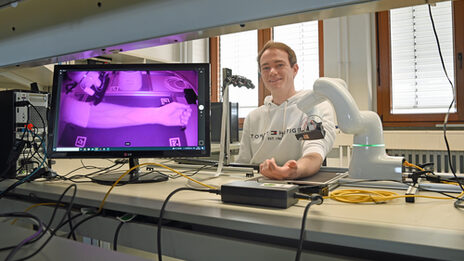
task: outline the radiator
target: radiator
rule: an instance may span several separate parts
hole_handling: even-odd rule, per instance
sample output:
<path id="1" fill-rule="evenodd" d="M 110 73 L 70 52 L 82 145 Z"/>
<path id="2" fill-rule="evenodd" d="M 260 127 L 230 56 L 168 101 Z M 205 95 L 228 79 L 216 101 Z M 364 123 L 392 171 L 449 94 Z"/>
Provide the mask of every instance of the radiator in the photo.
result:
<path id="1" fill-rule="evenodd" d="M 447 151 L 419 150 L 395 150 L 387 149 L 387 154 L 391 156 L 402 156 L 409 162 L 417 165 L 418 164 L 428 163 L 430 162 L 434 163 L 434 171 L 437 173 L 451 173 Z M 452 165 L 457 173 L 464 174 L 464 151 L 451 151 L 451 159 Z"/>

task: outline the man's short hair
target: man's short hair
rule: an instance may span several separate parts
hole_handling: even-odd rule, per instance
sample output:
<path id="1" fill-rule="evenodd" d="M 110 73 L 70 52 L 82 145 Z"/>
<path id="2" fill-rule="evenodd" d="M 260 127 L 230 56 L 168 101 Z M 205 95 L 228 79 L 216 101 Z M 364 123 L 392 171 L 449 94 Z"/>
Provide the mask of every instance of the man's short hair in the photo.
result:
<path id="1" fill-rule="evenodd" d="M 259 53 L 257 58 L 259 69 L 260 71 L 260 60 L 264 52 L 268 49 L 277 49 L 285 51 L 288 55 L 289 62 L 291 67 L 292 67 L 297 63 L 297 59 L 294 50 L 287 45 L 281 42 L 277 42 L 270 40 L 264 46 Z"/>

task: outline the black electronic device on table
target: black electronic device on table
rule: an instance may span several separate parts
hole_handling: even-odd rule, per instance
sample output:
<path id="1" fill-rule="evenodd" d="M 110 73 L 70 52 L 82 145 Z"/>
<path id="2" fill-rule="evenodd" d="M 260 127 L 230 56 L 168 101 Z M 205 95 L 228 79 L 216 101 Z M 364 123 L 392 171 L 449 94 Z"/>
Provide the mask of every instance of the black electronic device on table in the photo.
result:
<path id="1" fill-rule="evenodd" d="M 222 102 L 211 102 L 211 142 L 220 142 L 221 132 L 222 110 L 223 106 Z M 239 104 L 231 102 L 229 104 L 229 118 L 230 124 L 229 122 L 230 134 L 230 141 L 231 143 L 235 142 L 239 142 Z"/>
<path id="2" fill-rule="evenodd" d="M 330 190 L 338 186 L 338 182 L 339 180 L 348 176 L 348 168 L 328 167 L 322 166 L 319 171 L 319 172 L 311 176 L 298 179 L 286 180 L 275 180 L 264 177 L 255 177 L 248 180 L 255 181 L 262 183 L 267 183 L 288 184 L 299 185 L 299 192 L 307 194 L 311 194 L 316 193 L 325 196 L 327 196 Z"/>
<path id="3" fill-rule="evenodd" d="M 16 178 L 19 170 L 19 172 L 29 173 L 34 166 L 27 161 L 28 157 L 33 153 L 29 153 L 33 144 L 37 144 L 37 149 L 42 151 L 42 147 L 38 145 L 41 141 L 32 135 L 24 135 L 26 130 L 24 125 L 29 125 L 33 129 L 35 134 L 43 138 L 43 135 L 47 124 L 48 94 L 44 93 L 40 93 L 24 90 L 6 90 L 0 92 L 0 118 L 2 121 L 2 126 L 0 129 L 0 179 L 5 178 Z M 46 142 L 45 138 L 42 142 Z"/>
<path id="4" fill-rule="evenodd" d="M 138 164 L 137 158 L 180 157 L 201 157 L 210 155 L 210 121 L 209 64 L 93 64 L 91 65 L 57 65 L 54 70 L 53 91 L 49 121 L 49 133 L 48 154 L 49 158 L 130 158 L 131 167 Z M 140 174 L 134 171 L 121 182 L 148 182 L 165 180 L 167 176 L 157 173 Z M 106 174 L 93 177 L 94 181 L 111 184 L 122 174 L 115 175 Z"/>

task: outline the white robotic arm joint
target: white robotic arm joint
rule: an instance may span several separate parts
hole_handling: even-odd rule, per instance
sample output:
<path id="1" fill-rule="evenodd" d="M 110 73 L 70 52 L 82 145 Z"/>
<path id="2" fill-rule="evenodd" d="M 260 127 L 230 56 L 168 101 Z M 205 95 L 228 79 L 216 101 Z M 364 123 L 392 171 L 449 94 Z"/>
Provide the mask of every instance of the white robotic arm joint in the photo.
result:
<path id="1" fill-rule="evenodd" d="M 317 80 L 314 84 L 313 92 L 301 98 L 298 106 L 302 111 L 306 111 L 321 102 L 328 100 L 333 104 L 337 117 L 338 125 L 341 131 L 348 134 L 354 134 L 353 149 L 353 153 L 349 168 L 349 174 L 351 178 L 368 179 L 402 180 L 402 169 L 403 157 L 391 157 L 386 154 L 383 133 L 382 123 L 378 114 L 372 111 L 360 111 L 348 90 L 345 82 L 340 79 L 323 77 Z"/>

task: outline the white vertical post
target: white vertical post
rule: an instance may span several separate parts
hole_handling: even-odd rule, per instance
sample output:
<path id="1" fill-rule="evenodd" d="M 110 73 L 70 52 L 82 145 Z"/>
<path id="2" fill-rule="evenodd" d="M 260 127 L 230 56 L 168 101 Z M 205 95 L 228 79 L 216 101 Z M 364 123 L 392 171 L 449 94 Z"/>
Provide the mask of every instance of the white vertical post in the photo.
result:
<path id="1" fill-rule="evenodd" d="M 228 84 L 225 84 L 223 91 L 222 117 L 221 128 L 220 148 L 220 152 L 217 171 L 215 176 L 219 176 L 221 174 L 224 163 L 224 158 L 226 165 L 229 164 L 230 148 L 229 144 L 230 142 L 229 117 L 229 93 Z"/>

